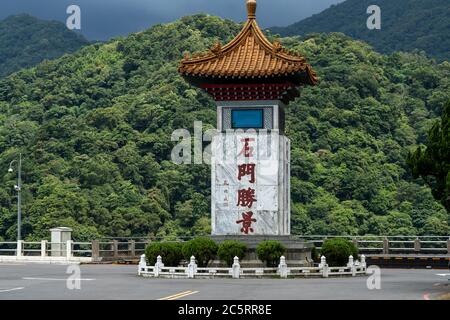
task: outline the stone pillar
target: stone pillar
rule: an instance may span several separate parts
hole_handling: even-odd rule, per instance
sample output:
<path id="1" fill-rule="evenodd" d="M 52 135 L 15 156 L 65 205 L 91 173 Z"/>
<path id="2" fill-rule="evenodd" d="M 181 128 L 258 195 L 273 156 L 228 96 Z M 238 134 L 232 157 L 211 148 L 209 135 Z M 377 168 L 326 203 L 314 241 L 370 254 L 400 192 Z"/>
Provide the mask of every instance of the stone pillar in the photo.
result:
<path id="1" fill-rule="evenodd" d="M 72 248 L 73 242 L 72 240 L 68 240 L 66 243 L 66 257 L 68 260 L 72 258 Z"/>
<path id="2" fill-rule="evenodd" d="M 348 262 L 347 267 L 352 267 L 354 264 L 354 257 L 351 255 L 350 254 Z"/>
<path id="3" fill-rule="evenodd" d="M 356 248 L 359 248 L 359 242 L 355 237 L 352 241 Z"/>
<path id="4" fill-rule="evenodd" d="M 134 258 L 136 256 L 135 247 L 135 240 L 129 240 L 128 245 L 128 253 L 130 257 Z"/>
<path id="5" fill-rule="evenodd" d="M 415 253 L 420 253 L 421 249 L 421 242 L 419 238 L 417 238 L 414 242 L 414 249 Z"/>
<path id="6" fill-rule="evenodd" d="M 100 257 L 100 249 L 99 240 L 93 240 L 91 245 L 91 249 L 92 253 L 91 253 L 93 261 L 99 261 Z"/>
<path id="7" fill-rule="evenodd" d="M 326 258 L 325 256 L 321 256 L 321 261 L 319 265 L 319 268 L 322 268 L 325 264 L 326 266 Z"/>
<path id="8" fill-rule="evenodd" d="M 113 240 L 112 246 L 113 248 L 113 256 L 114 258 L 118 258 L 118 240 Z"/>
<path id="9" fill-rule="evenodd" d="M 321 262 L 319 266 L 322 270 L 322 277 L 327 278 L 329 277 L 329 271 L 328 264 L 326 262 L 326 257 L 324 256 L 321 257 Z"/>
<path id="10" fill-rule="evenodd" d="M 365 268 L 367 267 L 366 259 L 365 255 L 361 255 L 361 265 L 364 269 Z"/>
<path id="11" fill-rule="evenodd" d="M 287 278 L 288 276 L 288 267 L 286 263 L 286 260 L 284 256 L 283 255 L 280 259 L 280 263 L 278 267 L 278 271 L 281 278 Z"/>
<path id="12" fill-rule="evenodd" d="M 388 238 L 384 238 L 383 241 L 383 254 L 389 254 L 389 242 Z"/>
<path id="13" fill-rule="evenodd" d="M 164 266 L 163 261 L 162 263 L 162 258 L 163 257 L 159 256 L 157 257 L 157 261 L 154 267 L 154 275 L 155 277 L 159 277 L 159 273 L 161 272 L 161 268 L 165 267 Z"/>
<path id="14" fill-rule="evenodd" d="M 450 254 L 450 239 L 448 239 L 447 242 L 447 253 Z"/>
<path id="15" fill-rule="evenodd" d="M 66 254 L 66 244 L 68 240 L 71 240 L 71 236 L 72 230 L 71 228 L 63 227 L 60 227 L 56 228 L 50 229 L 51 235 L 51 256 L 60 257 L 64 257 Z"/>
<path id="16" fill-rule="evenodd" d="M 41 257 L 46 257 L 47 255 L 47 247 L 48 241 L 46 240 L 42 240 L 41 243 Z"/>
<path id="17" fill-rule="evenodd" d="M 146 258 L 144 253 L 143 255 L 141 255 L 139 264 L 138 269 L 139 267 L 138 271 L 138 275 L 141 275 L 142 271 L 146 271 L 144 270 L 146 267 Z"/>
<path id="18" fill-rule="evenodd" d="M 240 258 L 236 257 L 234 258 L 234 262 L 232 266 L 232 277 L 236 279 L 240 278 L 240 268 L 239 259 Z"/>
<path id="19" fill-rule="evenodd" d="M 188 277 L 189 278 L 193 279 L 194 278 L 196 273 L 197 273 L 197 265 L 194 256 L 191 256 L 190 261 L 190 262 L 187 269 Z"/>
<path id="20" fill-rule="evenodd" d="M 21 240 L 19 240 L 17 241 L 17 245 L 16 256 L 18 257 L 22 257 L 23 249 L 23 242 L 25 241 Z"/>

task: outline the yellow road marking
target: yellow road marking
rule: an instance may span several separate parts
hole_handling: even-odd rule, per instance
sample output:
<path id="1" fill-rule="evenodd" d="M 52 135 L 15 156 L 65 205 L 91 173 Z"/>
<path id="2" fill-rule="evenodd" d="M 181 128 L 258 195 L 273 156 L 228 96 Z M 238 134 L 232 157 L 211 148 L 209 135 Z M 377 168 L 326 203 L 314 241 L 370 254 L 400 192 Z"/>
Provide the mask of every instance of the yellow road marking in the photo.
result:
<path id="1" fill-rule="evenodd" d="M 173 295 L 158 299 L 159 300 L 174 300 L 178 299 L 191 295 L 198 293 L 200 291 L 187 291 L 179 293 Z"/>

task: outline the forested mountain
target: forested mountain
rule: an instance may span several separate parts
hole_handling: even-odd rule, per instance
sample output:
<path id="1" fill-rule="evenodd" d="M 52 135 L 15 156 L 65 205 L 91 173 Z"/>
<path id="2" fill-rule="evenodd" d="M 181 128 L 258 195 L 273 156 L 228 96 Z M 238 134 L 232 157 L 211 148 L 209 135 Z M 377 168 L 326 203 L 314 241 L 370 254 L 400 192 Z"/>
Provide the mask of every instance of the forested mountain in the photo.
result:
<path id="1" fill-rule="evenodd" d="M 66 53 L 71 53 L 90 43 L 80 35 L 67 29 L 63 23 L 55 21 L 49 21 L 41 20 L 25 14 L 21 15 L 11 16 L 0 22 L 0 77 L 10 74 L 21 69 L 33 66 L 46 59 L 53 59 L 61 56 Z"/>
<path id="2" fill-rule="evenodd" d="M 315 32 L 342 32 L 349 36 L 366 41 L 378 51 L 384 53 L 391 53 L 395 51 L 412 51 L 416 49 L 425 51 L 429 56 L 437 58 L 439 61 L 450 60 L 450 0 L 347 0 L 311 17 L 287 27 L 271 28 L 272 32 L 277 33 L 283 36 L 304 35 Z M 366 12 L 369 5 L 378 5 L 381 9 L 382 22 L 381 30 L 369 30 L 365 24 L 369 16 Z"/>
<path id="3" fill-rule="evenodd" d="M 206 94 L 188 85 L 177 73 L 178 63 L 185 52 L 205 51 L 219 39 L 224 43 L 232 39 L 242 27 L 231 21 L 204 15 L 197 15 L 102 44 L 94 44 L 56 60 L 43 62 L 33 69 L 23 70 L 0 81 L 0 238 L 15 239 L 16 208 L 13 189 L 15 176 L 7 173 L 9 163 L 22 151 L 24 157 L 23 172 L 24 232 L 29 240 L 48 236 L 48 229 L 55 226 L 74 227 L 77 241 L 99 236 L 138 236 L 155 235 L 169 238 L 210 232 L 210 167 L 206 165 L 176 165 L 169 161 L 172 147 L 171 136 L 174 129 L 185 128 L 192 130 L 194 121 L 203 121 L 205 129 L 216 125 L 215 104 Z M 318 34 L 305 39 L 293 38 L 280 39 L 287 47 L 306 56 L 321 78 L 319 86 L 303 88 L 302 96 L 287 108 L 287 135 L 292 139 L 292 209 L 293 231 L 298 234 L 433 234 L 448 235 L 449 215 L 421 180 L 413 180 L 405 160 L 409 149 L 426 141 L 428 131 L 442 111 L 442 106 L 450 97 L 450 63 L 437 64 L 420 54 L 398 53 L 388 56 L 376 53 L 367 45 L 340 34 Z"/>

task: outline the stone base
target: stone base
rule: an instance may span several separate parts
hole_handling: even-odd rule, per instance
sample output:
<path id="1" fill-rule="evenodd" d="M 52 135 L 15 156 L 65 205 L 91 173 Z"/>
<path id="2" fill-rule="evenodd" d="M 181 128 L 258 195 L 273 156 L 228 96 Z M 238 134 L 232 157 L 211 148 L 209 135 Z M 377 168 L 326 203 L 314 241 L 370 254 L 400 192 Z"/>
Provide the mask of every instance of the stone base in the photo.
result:
<path id="1" fill-rule="evenodd" d="M 241 267 L 254 268 L 261 268 L 265 267 L 264 263 L 257 258 L 256 251 L 256 247 L 260 242 L 268 240 L 274 240 L 279 241 L 286 247 L 287 251 L 285 255 L 287 265 L 290 267 L 308 267 L 313 265 L 313 261 L 311 257 L 311 252 L 314 244 L 288 236 L 239 236 L 233 235 L 231 236 L 211 236 L 211 238 L 218 244 L 226 240 L 235 240 L 246 244 L 248 249 L 245 258 L 240 261 Z M 224 263 L 217 259 L 210 262 L 210 267 L 225 267 Z"/>

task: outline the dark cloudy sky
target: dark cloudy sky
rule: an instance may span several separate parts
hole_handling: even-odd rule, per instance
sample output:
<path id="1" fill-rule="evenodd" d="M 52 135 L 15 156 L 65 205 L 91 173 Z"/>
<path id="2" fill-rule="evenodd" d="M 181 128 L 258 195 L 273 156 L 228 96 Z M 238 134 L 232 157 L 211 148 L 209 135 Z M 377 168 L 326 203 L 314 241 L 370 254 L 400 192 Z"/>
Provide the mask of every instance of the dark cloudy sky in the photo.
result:
<path id="1" fill-rule="evenodd" d="M 170 22 L 183 16 L 201 12 L 219 16 L 241 22 L 246 17 L 245 0 L 0 0 L 0 20 L 12 14 L 27 13 L 45 19 L 51 19 L 65 21 L 67 17 L 66 10 L 69 5 L 75 4 L 80 6 L 82 15 L 82 33 L 90 39 L 104 40 L 119 35 L 125 35 L 129 33 L 145 29 L 157 23 Z M 291 24 L 321 11 L 336 3 L 342 2 L 344 0 L 258 0 L 258 21 L 263 27 L 280 26 Z"/>

